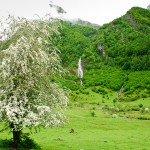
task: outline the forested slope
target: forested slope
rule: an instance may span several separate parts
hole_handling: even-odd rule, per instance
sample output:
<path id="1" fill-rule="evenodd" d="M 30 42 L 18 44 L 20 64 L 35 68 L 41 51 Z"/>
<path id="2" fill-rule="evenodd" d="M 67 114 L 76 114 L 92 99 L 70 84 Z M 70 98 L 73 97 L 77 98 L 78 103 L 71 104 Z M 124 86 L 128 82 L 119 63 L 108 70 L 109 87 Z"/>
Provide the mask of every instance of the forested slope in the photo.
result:
<path id="1" fill-rule="evenodd" d="M 127 70 L 149 70 L 150 68 L 150 10 L 148 10 L 141 8 L 135 7 L 130 10 L 123 16 L 119 18 L 114 20 L 108 24 L 106 24 L 100 28 L 99 28 L 98 32 L 98 36 L 97 45 L 101 45 L 103 51 L 105 52 L 106 56 L 105 60 L 106 60 L 108 64 L 119 65 L 122 69 Z"/>
<path id="2" fill-rule="evenodd" d="M 77 24 L 73 24 L 69 22 L 62 22 L 62 27 L 60 31 L 60 37 L 55 39 L 54 44 L 60 49 L 63 66 L 67 68 L 70 72 L 70 76 L 67 76 L 66 82 L 64 79 L 63 84 L 71 89 L 75 90 L 79 88 L 79 79 L 76 74 L 77 70 L 77 64 L 80 57 L 82 58 L 82 62 L 84 74 L 83 81 L 85 88 L 101 86 L 102 87 L 106 87 L 115 90 L 119 90 L 123 85 L 124 91 L 131 94 L 138 89 L 144 90 L 145 89 L 150 89 L 150 38 L 150 11 L 139 7 L 135 7 L 130 10 L 123 16 L 115 20 L 96 29 L 89 27 L 82 26 Z"/>
<path id="3" fill-rule="evenodd" d="M 62 27 L 60 30 L 60 37 L 58 37 L 54 38 L 54 43 L 58 48 L 61 52 L 61 57 L 63 66 L 68 67 L 76 67 L 79 57 L 89 57 L 84 60 L 91 60 L 95 59 L 93 58 L 95 54 L 93 46 L 94 41 L 95 43 L 96 38 L 97 30 L 93 28 L 81 25 L 70 23 L 72 22 L 68 22 L 62 21 L 61 23 Z"/>

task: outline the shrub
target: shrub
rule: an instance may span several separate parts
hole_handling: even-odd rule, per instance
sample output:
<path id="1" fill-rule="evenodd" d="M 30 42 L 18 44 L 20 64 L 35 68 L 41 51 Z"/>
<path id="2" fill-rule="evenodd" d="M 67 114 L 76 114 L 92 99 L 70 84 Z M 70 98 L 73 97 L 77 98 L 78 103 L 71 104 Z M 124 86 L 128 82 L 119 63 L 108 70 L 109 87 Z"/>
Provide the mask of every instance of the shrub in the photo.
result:
<path id="1" fill-rule="evenodd" d="M 96 110 L 96 107 L 95 106 L 91 109 Z"/>
<path id="2" fill-rule="evenodd" d="M 82 93 L 86 95 L 89 95 L 89 91 L 83 91 Z"/>
<path id="3" fill-rule="evenodd" d="M 143 97 L 141 98 L 147 98 L 147 95 L 143 93 L 141 96 Z"/>
<path id="4" fill-rule="evenodd" d="M 96 115 L 94 111 L 92 111 L 91 114 L 92 118 L 93 117 Z"/>
<path id="5" fill-rule="evenodd" d="M 150 117 L 146 116 L 138 116 L 137 119 L 144 120 L 150 120 Z"/>
<path id="6" fill-rule="evenodd" d="M 106 100 L 102 99 L 102 103 L 105 103 L 105 101 Z"/>
<path id="7" fill-rule="evenodd" d="M 135 106 L 130 109 L 133 111 L 140 111 L 140 108 L 137 106 Z"/>
<path id="8" fill-rule="evenodd" d="M 113 103 L 116 103 L 117 101 L 116 97 L 114 100 L 113 98 Z"/>
<path id="9" fill-rule="evenodd" d="M 142 108 L 143 106 L 143 104 L 139 104 L 139 107 Z"/>

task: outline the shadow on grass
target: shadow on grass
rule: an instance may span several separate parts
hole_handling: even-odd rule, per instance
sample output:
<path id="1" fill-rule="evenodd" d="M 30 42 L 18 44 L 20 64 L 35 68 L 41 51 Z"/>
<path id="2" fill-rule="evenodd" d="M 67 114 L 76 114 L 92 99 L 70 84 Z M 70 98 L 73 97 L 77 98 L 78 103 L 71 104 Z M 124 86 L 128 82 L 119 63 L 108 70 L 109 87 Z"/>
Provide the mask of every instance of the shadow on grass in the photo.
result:
<path id="1" fill-rule="evenodd" d="M 42 150 L 40 146 L 33 140 L 30 138 L 26 136 L 24 136 L 18 145 L 18 148 L 16 149 L 17 148 L 13 148 L 13 144 L 14 146 L 12 139 L 4 139 L 2 140 L 1 138 L 0 143 L 0 150 L 2 147 L 3 150 L 31 150 L 29 149 L 36 150 Z"/>

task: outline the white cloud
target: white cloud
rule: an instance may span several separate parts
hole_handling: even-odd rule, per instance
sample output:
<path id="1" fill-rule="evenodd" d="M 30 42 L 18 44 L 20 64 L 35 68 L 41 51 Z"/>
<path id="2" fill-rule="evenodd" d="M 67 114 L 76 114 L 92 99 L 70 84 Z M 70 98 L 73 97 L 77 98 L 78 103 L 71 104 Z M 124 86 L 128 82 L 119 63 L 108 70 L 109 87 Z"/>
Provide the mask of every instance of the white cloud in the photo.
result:
<path id="1" fill-rule="evenodd" d="M 63 17 L 68 18 L 79 18 L 95 23 L 102 24 L 107 23 L 113 20 L 114 19 L 119 17 L 125 14 L 131 7 L 136 6 L 142 7 L 145 8 L 150 4 L 149 0 L 52 0 L 54 4 L 56 4 L 62 7 L 66 12 L 67 10 L 67 14 L 63 15 Z M 29 18 L 33 18 L 34 14 L 39 14 L 39 16 L 43 16 L 47 13 L 51 13 L 55 16 L 56 16 L 56 12 L 49 7 L 50 0 L 0 0 L 0 14 L 1 16 L 5 16 L 9 14 L 9 13 Z"/>

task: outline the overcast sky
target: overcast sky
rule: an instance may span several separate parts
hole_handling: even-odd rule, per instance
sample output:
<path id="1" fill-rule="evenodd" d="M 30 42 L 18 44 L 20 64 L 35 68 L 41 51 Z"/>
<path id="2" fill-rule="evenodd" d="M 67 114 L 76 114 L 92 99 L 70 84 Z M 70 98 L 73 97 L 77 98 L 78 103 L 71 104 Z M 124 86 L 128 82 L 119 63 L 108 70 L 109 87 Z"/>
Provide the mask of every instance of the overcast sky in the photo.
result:
<path id="1" fill-rule="evenodd" d="M 119 17 L 123 15 L 131 8 L 135 6 L 140 6 L 138 7 L 146 8 L 150 4 L 150 0 L 51 0 L 53 4 L 61 6 L 61 7 L 68 13 L 59 15 L 59 17 L 67 18 L 71 19 L 78 18 L 95 23 L 101 25 L 105 23 L 108 23 L 114 19 Z M 43 16 L 47 13 L 51 13 L 53 15 L 51 16 L 56 16 L 56 11 L 49 6 L 50 0 L 4 0 L 0 0 L 0 17 L 5 16 L 9 14 L 13 14 L 18 16 L 22 16 L 30 19 L 33 18 L 34 14 L 37 14 L 42 17 Z"/>

